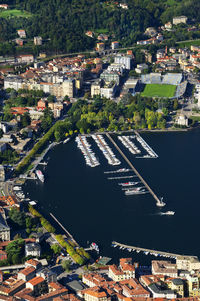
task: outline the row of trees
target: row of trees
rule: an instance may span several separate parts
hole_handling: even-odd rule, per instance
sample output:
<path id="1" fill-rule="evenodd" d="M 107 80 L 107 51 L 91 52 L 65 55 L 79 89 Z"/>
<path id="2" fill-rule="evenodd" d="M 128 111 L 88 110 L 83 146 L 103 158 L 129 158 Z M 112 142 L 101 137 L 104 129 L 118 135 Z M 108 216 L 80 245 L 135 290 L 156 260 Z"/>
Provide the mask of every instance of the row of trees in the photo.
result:
<path id="1" fill-rule="evenodd" d="M 54 227 L 41 215 L 38 211 L 31 206 L 29 206 L 29 212 L 34 216 L 39 218 L 41 224 L 47 231 L 51 233 L 55 233 L 56 231 Z"/>
<path id="2" fill-rule="evenodd" d="M 64 239 L 63 235 L 59 234 L 58 234 L 54 236 L 58 242 L 62 247 L 66 249 L 67 253 L 72 257 L 75 262 L 81 265 L 84 264 L 87 259 L 90 259 L 90 255 L 82 248 L 78 248 L 74 247 L 73 243 Z M 55 234 L 56 230 L 36 209 L 31 206 L 29 206 L 29 212 L 33 215 L 39 218 L 42 226 L 49 232 Z M 54 253 L 58 253 L 60 250 L 61 249 L 57 246 L 53 248 Z"/>

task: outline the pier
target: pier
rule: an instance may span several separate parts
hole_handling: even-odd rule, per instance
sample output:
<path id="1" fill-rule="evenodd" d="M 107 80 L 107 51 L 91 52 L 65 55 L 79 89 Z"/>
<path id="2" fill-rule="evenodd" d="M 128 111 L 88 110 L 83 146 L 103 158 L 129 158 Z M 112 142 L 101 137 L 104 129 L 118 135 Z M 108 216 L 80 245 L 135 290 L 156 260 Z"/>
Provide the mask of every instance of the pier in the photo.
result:
<path id="1" fill-rule="evenodd" d="M 195 259 L 199 258 L 196 256 L 188 255 L 184 255 L 178 254 L 162 251 L 160 251 L 149 249 L 133 246 L 131 246 L 114 241 L 112 242 L 112 246 L 118 246 L 118 247 L 132 251 L 136 251 L 137 253 L 142 252 L 151 255 L 157 256 L 161 256 L 165 257 L 174 258 L 176 259 L 180 257 L 183 257 L 187 259 L 193 258 Z"/>
<path id="2" fill-rule="evenodd" d="M 50 215 L 57 223 L 64 231 L 70 239 L 74 242 L 77 247 L 79 247 L 79 245 L 73 237 L 67 230 L 58 220 L 52 213 L 49 213 Z"/>
<path id="3" fill-rule="evenodd" d="M 33 163 L 34 166 L 33 167 L 29 172 L 29 174 L 34 172 L 38 165 L 41 164 L 46 165 L 48 164 L 45 164 L 41 163 L 41 162 L 50 149 L 54 147 L 54 146 L 58 144 L 59 143 L 54 142 L 48 146 L 46 150 L 42 153 L 40 157 L 36 158 L 34 162 Z"/>
<path id="4" fill-rule="evenodd" d="M 89 158 L 90 161 L 93 166 L 95 166 L 95 164 L 86 146 L 81 136 L 79 134 L 79 138 L 84 148 L 86 153 Z"/>
<path id="5" fill-rule="evenodd" d="M 122 156 L 131 168 L 141 181 L 149 192 L 150 192 L 153 197 L 156 201 L 156 205 L 159 206 L 163 206 L 163 203 L 157 196 L 150 187 L 140 174 L 132 164 L 122 151 L 115 142 L 110 135 L 111 134 L 106 133 L 106 135 Z"/>
<path id="6" fill-rule="evenodd" d="M 145 145 L 143 146 L 148 153 L 151 157 L 152 158 L 158 158 L 158 156 L 155 152 L 147 143 L 139 134 L 136 130 L 135 132 L 137 141 L 141 144 Z"/>

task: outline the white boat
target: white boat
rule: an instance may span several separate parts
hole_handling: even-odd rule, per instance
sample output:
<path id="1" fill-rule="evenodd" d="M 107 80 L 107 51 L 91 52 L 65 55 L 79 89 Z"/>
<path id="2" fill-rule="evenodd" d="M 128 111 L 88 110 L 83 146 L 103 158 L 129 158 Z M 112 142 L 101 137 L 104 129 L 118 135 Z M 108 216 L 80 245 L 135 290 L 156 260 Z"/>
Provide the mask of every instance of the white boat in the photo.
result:
<path id="1" fill-rule="evenodd" d="M 13 189 L 15 191 L 20 191 L 21 189 L 21 187 L 19 186 L 14 186 Z"/>
<path id="2" fill-rule="evenodd" d="M 44 182 L 44 176 L 42 172 L 40 171 L 42 170 L 36 170 L 36 174 L 40 181 L 43 182 Z"/>
<path id="3" fill-rule="evenodd" d="M 92 249 L 98 252 L 99 252 L 99 248 L 97 244 L 93 242 L 92 242 L 90 246 Z"/>
<path id="4" fill-rule="evenodd" d="M 135 185 L 136 185 L 140 182 L 128 182 L 124 183 L 119 183 L 117 184 L 123 187 Z"/>
<path id="5" fill-rule="evenodd" d="M 70 139 L 71 138 L 68 138 L 64 140 L 63 143 L 63 144 L 67 143 Z"/>
<path id="6" fill-rule="evenodd" d="M 176 213 L 173 211 L 169 211 L 165 212 L 162 212 L 161 215 L 174 215 Z"/>

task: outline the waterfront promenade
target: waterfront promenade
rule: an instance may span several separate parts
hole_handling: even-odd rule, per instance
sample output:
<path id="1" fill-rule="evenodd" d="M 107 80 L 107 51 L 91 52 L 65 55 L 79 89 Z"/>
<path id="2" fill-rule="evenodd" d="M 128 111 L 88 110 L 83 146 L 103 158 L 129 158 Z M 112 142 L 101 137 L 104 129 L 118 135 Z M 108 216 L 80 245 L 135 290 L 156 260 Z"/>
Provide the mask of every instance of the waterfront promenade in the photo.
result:
<path id="1" fill-rule="evenodd" d="M 144 248 L 133 246 L 131 246 L 114 241 L 112 243 L 113 246 L 117 246 L 122 248 L 125 249 L 138 252 L 142 252 L 147 253 L 151 255 L 158 256 L 158 255 L 161 256 L 165 257 L 174 258 L 176 259 L 180 257 L 183 257 L 187 259 L 194 258 L 194 259 L 198 259 L 198 257 L 197 256 L 187 255 L 182 255 L 174 253 L 167 252 L 163 251 L 159 251 L 150 249 Z"/>
<path id="2" fill-rule="evenodd" d="M 138 177 L 147 189 L 151 194 L 156 201 L 156 205 L 159 206 L 162 204 L 161 200 L 160 200 L 150 187 L 140 174 L 132 164 L 122 151 L 115 142 L 110 135 L 111 134 L 106 133 L 106 135 L 116 148 L 128 164 L 130 167 Z"/>

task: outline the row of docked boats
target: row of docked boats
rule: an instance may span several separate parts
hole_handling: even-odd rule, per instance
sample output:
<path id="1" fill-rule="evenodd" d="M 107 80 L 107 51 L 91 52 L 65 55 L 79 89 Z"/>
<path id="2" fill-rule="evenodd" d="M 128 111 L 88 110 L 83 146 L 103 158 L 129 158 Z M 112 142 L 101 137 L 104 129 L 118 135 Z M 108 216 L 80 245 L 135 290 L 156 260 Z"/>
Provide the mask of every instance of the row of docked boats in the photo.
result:
<path id="1" fill-rule="evenodd" d="M 75 140 L 77 144 L 77 146 L 81 151 L 85 159 L 87 165 L 91 167 L 97 167 L 95 166 L 101 165 L 100 164 L 96 157 L 94 153 L 91 149 L 91 145 L 88 142 L 85 136 L 77 136 Z"/>
<path id="2" fill-rule="evenodd" d="M 92 135 L 92 137 L 98 146 L 99 148 L 103 153 L 103 154 L 107 160 L 110 165 L 120 165 L 121 163 L 119 159 L 117 159 L 115 155 L 111 149 L 108 145 L 103 136 L 103 135 L 98 134 L 96 135 Z"/>
<path id="3" fill-rule="evenodd" d="M 149 255 L 157 257 L 159 256 L 160 257 L 164 257 L 174 259 L 176 259 L 176 255 L 175 257 L 173 254 L 161 252 L 162 251 L 156 251 L 145 249 L 147 250 L 141 249 L 143 248 L 134 247 L 130 247 L 114 243 L 113 242 L 111 246 L 115 248 L 118 247 L 119 247 L 120 250 L 127 250 L 125 251 L 140 253 L 140 252 L 146 255 Z"/>
<path id="4" fill-rule="evenodd" d="M 122 143 L 132 154 L 136 155 L 141 153 L 141 152 L 137 146 L 131 141 L 131 138 L 134 138 L 134 136 L 118 136 L 118 138 Z"/>
<path id="5" fill-rule="evenodd" d="M 138 133 L 135 137 L 137 140 L 142 146 L 144 148 L 148 154 L 148 155 L 143 156 L 143 158 L 158 158 L 158 156 L 153 150 L 146 142 Z"/>

